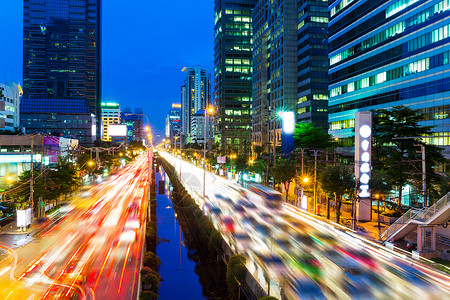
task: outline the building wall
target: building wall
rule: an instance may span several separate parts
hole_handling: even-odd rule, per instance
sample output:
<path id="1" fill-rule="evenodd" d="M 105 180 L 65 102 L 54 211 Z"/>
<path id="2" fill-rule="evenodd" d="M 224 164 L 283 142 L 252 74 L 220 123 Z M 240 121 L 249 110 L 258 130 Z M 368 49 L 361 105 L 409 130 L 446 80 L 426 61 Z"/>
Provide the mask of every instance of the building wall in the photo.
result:
<path id="1" fill-rule="evenodd" d="M 297 1 L 292 0 L 278 1 L 267 1 L 258 1 L 253 12 L 254 39 L 253 60 L 254 67 L 253 82 L 253 133 L 254 145 L 264 146 L 269 144 L 281 145 L 281 121 L 278 117 L 278 113 L 282 111 L 289 111 L 296 112 L 297 100 Z"/>
<path id="2" fill-rule="evenodd" d="M 437 126 L 433 129 L 435 135 L 450 135 L 450 1 L 435 0 L 421 1 L 410 0 L 394 1 L 379 1 L 366 2 L 362 1 L 330 1 L 329 45 L 330 49 L 329 58 L 330 65 L 329 132 L 335 136 L 344 140 L 350 138 L 353 134 L 355 112 L 404 105 L 426 114 L 426 120 L 420 124 Z M 450 137 L 437 137 L 425 140 L 431 143 L 449 148 Z"/>
<path id="3" fill-rule="evenodd" d="M 145 138 L 144 133 L 143 112 L 142 108 L 135 108 L 134 112 L 133 114 L 130 108 L 124 108 L 121 114 L 121 123 L 127 125 L 127 133 L 128 141 L 138 141 L 142 142 Z"/>
<path id="4" fill-rule="evenodd" d="M 118 103 L 115 103 L 109 102 L 107 103 L 102 103 L 102 120 L 104 128 L 103 132 L 103 136 L 102 140 L 107 141 L 111 141 L 111 137 L 109 134 L 109 125 L 121 124 L 121 113 L 120 108 Z"/>
<path id="5" fill-rule="evenodd" d="M 297 96 L 298 100 L 297 105 L 297 122 L 312 122 L 314 126 L 321 127 L 326 131 L 328 127 L 328 46 L 327 42 L 328 36 L 328 12 L 327 1 L 313 0 L 302 1 L 297 1 L 297 21 L 298 35 L 297 42 L 298 56 L 297 63 L 298 73 Z"/>
<path id="6" fill-rule="evenodd" d="M 51 99 L 56 102 L 60 99 L 83 100 L 88 112 L 96 116 L 96 123 L 101 124 L 101 58 L 100 54 L 101 40 L 101 0 L 70 1 L 64 0 L 24 0 L 23 53 L 23 64 L 24 94 L 22 103 L 44 99 Z M 70 128 L 72 123 L 66 123 L 67 131 L 75 131 Z M 29 131 L 40 125 L 31 125 L 27 130 Z M 100 134 L 100 126 L 96 130 Z"/>
<path id="7" fill-rule="evenodd" d="M 224 153 L 228 154 L 238 152 L 250 153 L 252 124 L 252 36 L 253 32 L 252 17 L 252 10 L 257 1 L 253 0 L 215 0 L 215 18 L 214 63 L 215 67 L 214 74 L 214 105 L 217 110 L 215 120 L 215 139 Z"/>
<path id="8" fill-rule="evenodd" d="M 0 131 L 8 130 L 9 131 L 13 131 L 20 128 L 20 103 L 21 91 L 20 87 L 16 84 L 12 82 L 9 82 L 5 84 L 0 84 L 0 90 L 4 97 L 0 97 Z"/>
<path id="9" fill-rule="evenodd" d="M 199 65 L 191 68 L 183 68 L 182 70 L 185 74 L 184 86 L 182 88 L 182 123 L 183 133 L 187 142 L 190 142 L 193 134 L 192 127 L 192 118 L 194 114 L 211 104 L 210 93 L 210 75 L 206 69 L 202 69 Z"/>

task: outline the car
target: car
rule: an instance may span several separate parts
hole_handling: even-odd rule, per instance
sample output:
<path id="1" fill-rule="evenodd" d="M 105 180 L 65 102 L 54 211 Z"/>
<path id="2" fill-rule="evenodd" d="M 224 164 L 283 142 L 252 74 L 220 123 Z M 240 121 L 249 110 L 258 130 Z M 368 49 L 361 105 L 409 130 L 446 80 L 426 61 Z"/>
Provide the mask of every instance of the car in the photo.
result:
<path id="1" fill-rule="evenodd" d="M 235 227 L 234 222 L 232 218 L 228 216 L 225 216 L 221 218 L 220 223 L 223 231 L 229 233 L 234 233 L 235 229 Z"/>
<path id="2" fill-rule="evenodd" d="M 291 268 L 299 272 L 303 273 L 307 275 L 311 278 L 315 280 L 321 279 L 322 271 L 322 266 L 320 263 L 313 255 L 305 253 L 301 254 L 288 255 L 282 256 Z"/>
<path id="3" fill-rule="evenodd" d="M 312 299 L 323 300 L 327 299 L 327 298 L 322 291 L 317 283 L 310 279 L 305 276 L 301 276 L 291 281 L 290 281 L 283 287 L 282 292 L 282 299 Z"/>
<path id="4" fill-rule="evenodd" d="M 417 250 L 417 243 L 412 241 L 408 241 L 406 245 L 406 249 L 410 251 L 415 250 Z"/>

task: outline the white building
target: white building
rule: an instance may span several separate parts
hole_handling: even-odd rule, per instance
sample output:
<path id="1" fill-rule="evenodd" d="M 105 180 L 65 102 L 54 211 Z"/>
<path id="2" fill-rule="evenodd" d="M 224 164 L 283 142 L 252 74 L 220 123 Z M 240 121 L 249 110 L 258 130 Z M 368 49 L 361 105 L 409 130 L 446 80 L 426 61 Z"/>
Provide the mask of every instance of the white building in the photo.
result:
<path id="1" fill-rule="evenodd" d="M 205 111 L 206 110 L 202 109 L 192 116 L 192 121 L 191 138 L 192 142 L 200 144 L 204 144 L 205 130 Z M 207 114 L 206 127 L 207 149 L 213 143 L 214 131 L 213 133 L 214 120 L 213 116 Z"/>
<path id="2" fill-rule="evenodd" d="M 102 104 L 102 120 L 104 128 L 103 131 L 103 139 L 101 140 L 107 141 L 111 141 L 111 134 L 109 126 L 112 125 L 116 125 L 121 124 L 121 113 L 120 108 L 118 103 L 112 102 L 102 103 Z"/>
<path id="3" fill-rule="evenodd" d="M 20 98 L 23 92 L 22 91 L 21 86 L 12 82 L 9 82 L 5 84 L 0 84 L 0 131 L 6 131 L 4 130 L 13 131 L 19 129 L 20 123 L 19 107 L 20 102 Z"/>

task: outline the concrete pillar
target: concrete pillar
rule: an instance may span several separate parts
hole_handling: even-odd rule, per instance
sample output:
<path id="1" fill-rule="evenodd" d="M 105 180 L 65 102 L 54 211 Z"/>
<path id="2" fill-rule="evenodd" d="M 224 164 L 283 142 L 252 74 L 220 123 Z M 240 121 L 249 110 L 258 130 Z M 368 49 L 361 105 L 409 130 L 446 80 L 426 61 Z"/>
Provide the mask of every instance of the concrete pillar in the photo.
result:
<path id="1" fill-rule="evenodd" d="M 418 252 L 422 252 L 423 248 L 423 228 L 422 226 L 418 226 L 417 231 L 417 250 Z"/>
<path id="2" fill-rule="evenodd" d="M 432 250 L 436 250 L 436 226 L 431 226 L 431 248 Z"/>

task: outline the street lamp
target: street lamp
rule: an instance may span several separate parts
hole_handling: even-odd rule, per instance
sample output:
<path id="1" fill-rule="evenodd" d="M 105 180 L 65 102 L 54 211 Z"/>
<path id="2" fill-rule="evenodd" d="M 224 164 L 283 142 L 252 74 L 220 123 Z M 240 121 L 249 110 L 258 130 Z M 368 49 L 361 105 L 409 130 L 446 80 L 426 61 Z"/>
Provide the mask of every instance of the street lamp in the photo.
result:
<path id="1" fill-rule="evenodd" d="M 304 177 L 302 180 L 301 189 L 300 206 L 301 206 L 301 203 L 303 199 L 304 191 L 304 184 L 307 184 L 309 182 L 309 178 L 308 177 Z"/>
<path id="2" fill-rule="evenodd" d="M 207 122 L 207 114 L 208 114 L 212 115 L 214 112 L 214 108 L 212 107 L 208 107 L 210 108 L 205 109 L 204 116 L 205 120 L 204 133 L 204 142 L 203 161 L 203 169 L 204 173 L 203 180 L 203 198 L 205 198 L 205 188 L 206 182 L 205 184 L 206 178 L 206 145 L 207 141 L 206 140 Z"/>

